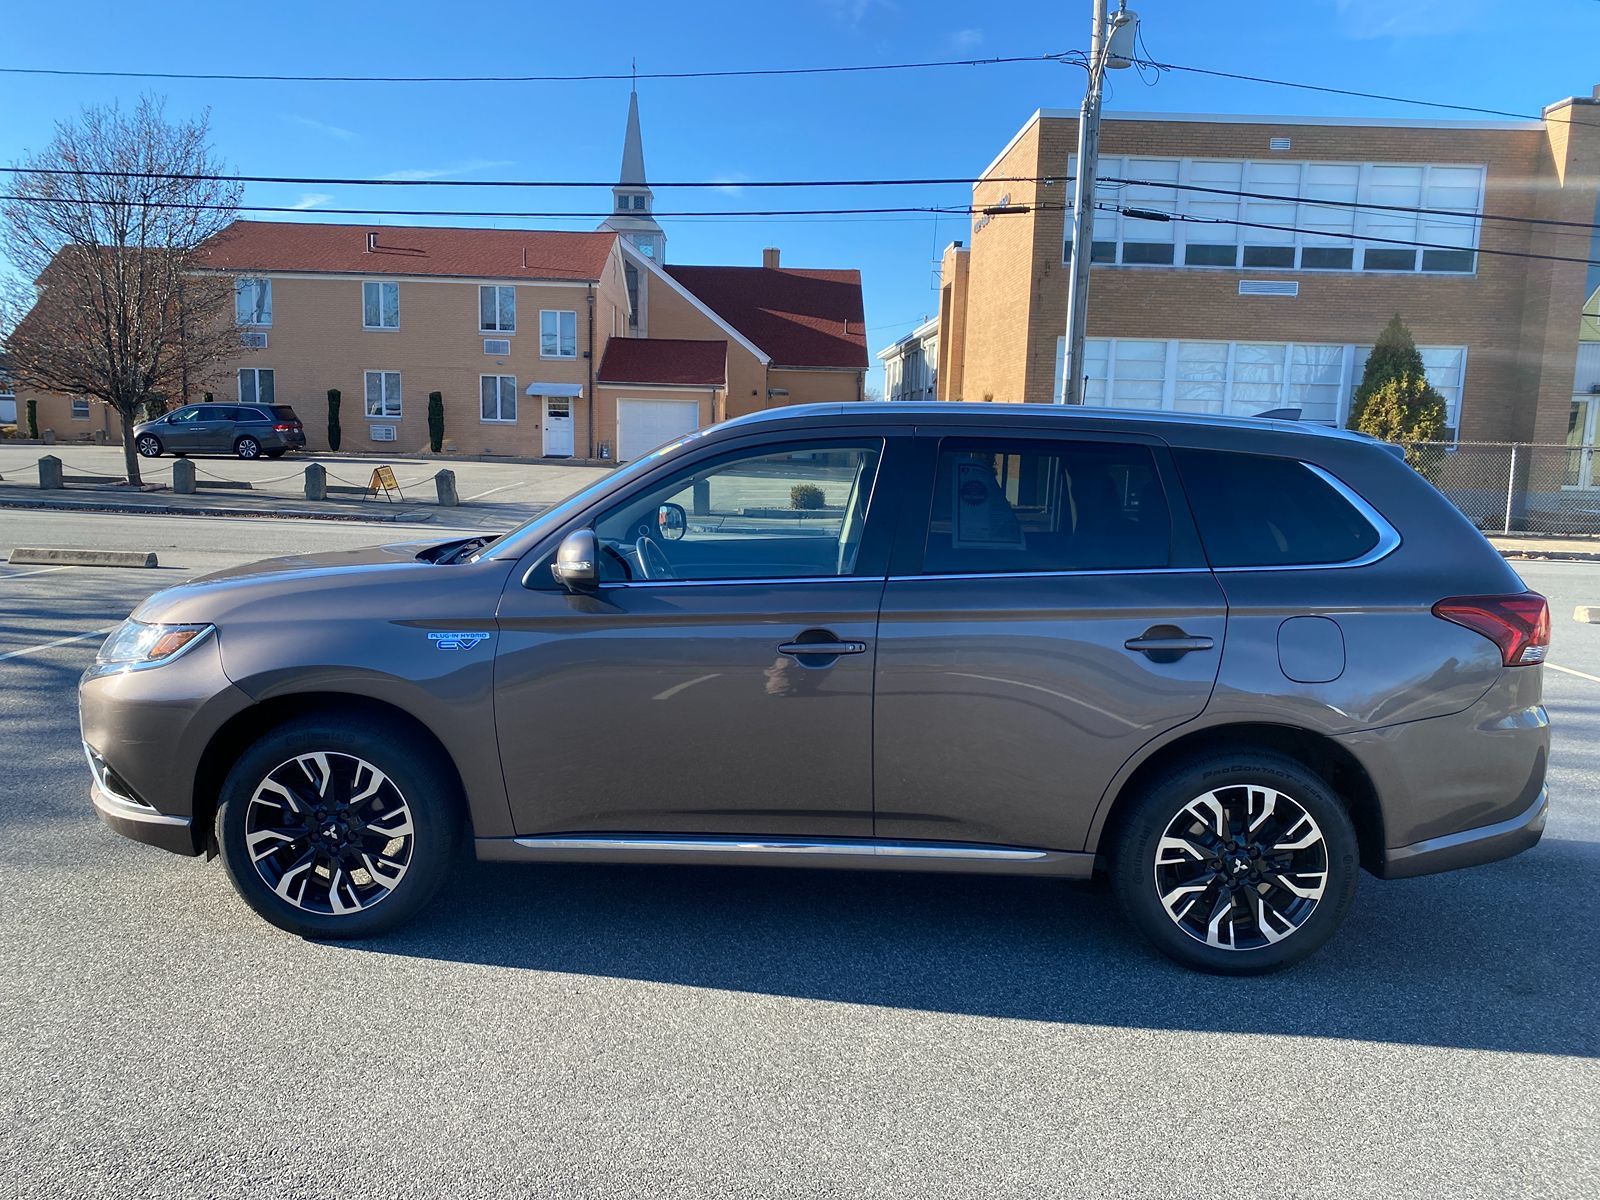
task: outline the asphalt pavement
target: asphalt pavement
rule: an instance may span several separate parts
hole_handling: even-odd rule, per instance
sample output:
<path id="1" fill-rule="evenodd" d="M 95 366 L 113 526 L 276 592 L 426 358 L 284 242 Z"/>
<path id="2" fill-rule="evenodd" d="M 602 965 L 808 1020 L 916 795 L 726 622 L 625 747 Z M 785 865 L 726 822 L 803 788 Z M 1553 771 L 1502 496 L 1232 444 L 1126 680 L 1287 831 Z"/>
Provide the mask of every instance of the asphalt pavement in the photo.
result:
<path id="1" fill-rule="evenodd" d="M 89 809 L 72 692 L 100 637 L 149 591 L 202 570 L 269 554 L 429 535 L 426 527 L 11 512 L 0 510 L 0 547 L 128 536 L 159 544 L 161 571 L 0 567 L 0 1194 L 22 1197 L 673 1196 L 1535 1197 L 1593 1195 L 1600 1168 L 1600 942 L 1594 926 L 1600 865 L 1600 628 L 1570 621 L 1573 605 L 1600 602 L 1600 563 L 1518 563 L 1529 584 L 1550 594 L 1557 622 L 1546 686 L 1555 732 L 1552 823 L 1540 847 L 1513 860 L 1454 874 L 1387 883 L 1364 878 L 1352 915 L 1330 946 L 1295 971 L 1263 979 L 1223 980 L 1191 974 L 1158 957 L 1125 925 L 1106 891 L 1045 881 L 749 870 L 466 865 L 414 928 L 361 946 L 305 943 L 265 925 L 234 898 L 220 867 L 128 843 L 98 825 Z M 627 732 L 596 730 L 597 755 Z"/>

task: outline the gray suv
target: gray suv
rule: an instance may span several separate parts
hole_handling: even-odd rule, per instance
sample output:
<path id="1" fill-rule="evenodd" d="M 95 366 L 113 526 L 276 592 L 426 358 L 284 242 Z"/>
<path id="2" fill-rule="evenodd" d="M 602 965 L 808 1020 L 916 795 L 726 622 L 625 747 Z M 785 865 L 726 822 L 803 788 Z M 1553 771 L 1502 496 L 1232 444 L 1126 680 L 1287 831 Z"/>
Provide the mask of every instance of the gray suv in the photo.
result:
<path id="1" fill-rule="evenodd" d="M 119 833 L 188 855 L 217 851 L 243 900 L 276 926 L 314 938 L 377 935 L 418 912 L 468 840 L 479 859 L 523 862 L 678 862 L 1109 877 L 1132 922 L 1169 956 L 1200 969 L 1244 975 L 1278 968 L 1311 952 L 1340 925 L 1362 870 L 1391 879 L 1491 862 L 1534 846 L 1545 824 L 1548 733 L 1539 669 L 1550 637 L 1547 606 L 1433 487 L 1386 447 L 1358 436 L 1270 420 L 1231 420 L 1026 406 L 894 403 L 787 408 L 727 423 L 660 448 L 504 536 L 285 558 L 224 572 L 155 594 L 110 637 L 80 685 L 81 720 L 96 812 Z"/>
<path id="2" fill-rule="evenodd" d="M 289 405 L 203 403 L 187 405 L 134 426 L 134 442 L 140 455 L 152 459 L 168 452 L 181 456 L 196 453 L 233 454 L 242 459 L 279 458 L 288 451 L 305 448 L 306 440 L 302 423 Z"/>

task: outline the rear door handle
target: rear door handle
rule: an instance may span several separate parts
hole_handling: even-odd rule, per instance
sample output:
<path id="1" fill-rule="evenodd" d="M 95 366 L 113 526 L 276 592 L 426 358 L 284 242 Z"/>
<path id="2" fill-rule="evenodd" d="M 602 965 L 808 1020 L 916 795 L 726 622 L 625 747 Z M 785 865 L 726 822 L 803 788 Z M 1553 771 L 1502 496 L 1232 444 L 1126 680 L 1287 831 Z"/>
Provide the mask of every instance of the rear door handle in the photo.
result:
<path id="1" fill-rule="evenodd" d="M 815 642 L 790 642 L 779 645 L 778 649 L 781 654 L 798 657 L 802 656 L 831 657 L 866 653 L 867 643 L 859 641 L 835 641 L 827 642 L 817 641 Z"/>
<path id="2" fill-rule="evenodd" d="M 1213 649 L 1214 639 L 1208 636 L 1193 636 L 1174 626 L 1158 626 L 1150 629 L 1138 637 L 1126 640 L 1123 645 L 1127 650 L 1144 654 L 1154 662 L 1163 663 L 1176 661 L 1188 653 Z"/>

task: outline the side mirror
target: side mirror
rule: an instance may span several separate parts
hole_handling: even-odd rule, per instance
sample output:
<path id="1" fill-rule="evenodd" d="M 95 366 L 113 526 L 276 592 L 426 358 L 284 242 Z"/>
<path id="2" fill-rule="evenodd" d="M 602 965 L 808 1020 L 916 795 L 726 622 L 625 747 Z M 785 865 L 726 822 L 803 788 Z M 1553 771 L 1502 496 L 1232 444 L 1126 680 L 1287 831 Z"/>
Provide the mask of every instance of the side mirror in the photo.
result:
<path id="1" fill-rule="evenodd" d="M 670 541 L 682 540 L 687 530 L 686 510 L 679 504 L 668 502 L 662 504 L 658 510 L 658 529 L 663 539 Z"/>
<path id="2" fill-rule="evenodd" d="M 590 529 L 580 529 L 568 534 L 559 547 L 550 571 L 557 582 L 570 589 L 581 589 L 595 586 L 599 579 L 599 549 L 595 533 Z"/>
<path id="3" fill-rule="evenodd" d="M 168 414 L 164 419 L 165 423 L 174 423 L 176 419 L 175 415 Z"/>

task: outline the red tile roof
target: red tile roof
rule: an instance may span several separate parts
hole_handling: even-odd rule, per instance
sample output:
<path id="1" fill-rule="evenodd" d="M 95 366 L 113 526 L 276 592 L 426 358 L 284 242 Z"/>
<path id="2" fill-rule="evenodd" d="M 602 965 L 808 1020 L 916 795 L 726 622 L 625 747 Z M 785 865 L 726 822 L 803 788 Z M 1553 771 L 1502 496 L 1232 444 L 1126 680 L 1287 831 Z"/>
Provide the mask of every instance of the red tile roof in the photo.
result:
<path id="1" fill-rule="evenodd" d="M 868 366 L 860 275 L 857 270 L 819 270 L 786 268 L 667 265 L 664 270 L 770 357 L 774 366 L 800 366 L 865 370 Z"/>
<path id="2" fill-rule="evenodd" d="M 203 261 L 215 269 L 376 275 L 421 275 L 516 279 L 599 280 L 615 241 L 615 233 L 321 223 L 238 221 L 216 236 L 203 251 Z"/>
<path id="3" fill-rule="evenodd" d="M 722 340 L 687 340 L 613 337 L 608 342 L 596 375 L 597 382 L 717 387 L 725 386 L 727 342 Z"/>

